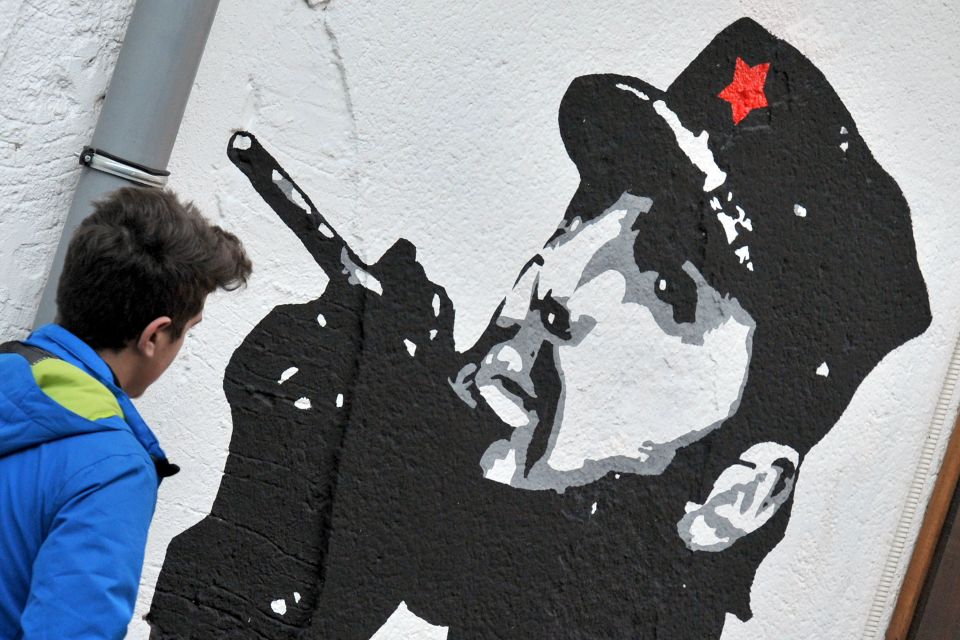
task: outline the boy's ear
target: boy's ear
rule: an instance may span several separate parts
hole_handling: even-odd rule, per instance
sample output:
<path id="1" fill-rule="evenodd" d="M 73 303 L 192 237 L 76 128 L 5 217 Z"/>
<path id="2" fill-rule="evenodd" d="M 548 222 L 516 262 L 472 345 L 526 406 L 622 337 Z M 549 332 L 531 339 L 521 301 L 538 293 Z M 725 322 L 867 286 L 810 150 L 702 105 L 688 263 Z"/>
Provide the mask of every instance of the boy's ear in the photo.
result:
<path id="1" fill-rule="evenodd" d="M 742 454 L 738 462 L 725 469 L 715 481 L 711 492 L 703 504 L 687 502 L 686 513 L 677 524 L 678 532 L 688 548 L 694 551 L 722 551 L 767 523 L 791 495 L 795 483 L 800 455 L 791 447 L 771 442 L 756 444 Z"/>
<path id="2" fill-rule="evenodd" d="M 161 332 L 169 329 L 172 325 L 172 319 L 167 316 L 161 316 L 150 322 L 144 329 L 137 340 L 136 346 L 138 351 L 144 356 L 151 357 L 156 353 L 157 341 Z"/>

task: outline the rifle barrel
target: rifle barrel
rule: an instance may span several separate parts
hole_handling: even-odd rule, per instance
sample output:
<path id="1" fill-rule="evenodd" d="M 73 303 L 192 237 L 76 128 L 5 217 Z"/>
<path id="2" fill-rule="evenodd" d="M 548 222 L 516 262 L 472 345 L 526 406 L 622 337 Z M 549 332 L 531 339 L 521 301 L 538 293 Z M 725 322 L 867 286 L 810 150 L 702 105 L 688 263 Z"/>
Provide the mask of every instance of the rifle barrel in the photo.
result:
<path id="1" fill-rule="evenodd" d="M 245 131 L 238 131 L 232 135 L 228 143 L 227 155 L 232 162 L 248 179 L 255 190 L 299 239 L 320 267 L 332 278 L 340 277 L 352 266 L 345 263 L 345 258 L 363 269 L 367 269 L 366 265 L 347 244 L 343 238 L 317 209 L 311 200 L 270 153 L 262 146 L 254 135 Z"/>

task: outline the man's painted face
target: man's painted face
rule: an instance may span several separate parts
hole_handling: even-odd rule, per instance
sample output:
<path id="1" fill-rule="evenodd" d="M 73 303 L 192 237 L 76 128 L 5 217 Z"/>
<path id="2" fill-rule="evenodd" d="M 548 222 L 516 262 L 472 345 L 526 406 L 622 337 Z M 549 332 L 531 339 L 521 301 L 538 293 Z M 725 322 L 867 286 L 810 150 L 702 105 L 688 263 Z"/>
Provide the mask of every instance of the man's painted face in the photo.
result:
<path id="1" fill-rule="evenodd" d="M 689 291 L 690 322 L 677 321 L 665 278 L 655 271 L 640 271 L 634 256 L 637 220 L 649 211 L 652 200 L 625 193 L 607 211 L 585 224 L 576 218 L 524 269 L 495 319 L 496 325 L 511 336 L 492 347 L 478 365 L 474 381 L 480 396 L 513 430 L 510 438 L 491 443 L 480 462 L 486 478 L 521 488 L 563 490 L 595 481 L 610 472 L 660 474 L 670 462 L 677 449 L 704 436 L 735 412 L 748 372 L 754 321 L 735 299 L 721 296 L 688 261 L 682 267 L 683 276 L 691 281 L 678 289 Z"/>

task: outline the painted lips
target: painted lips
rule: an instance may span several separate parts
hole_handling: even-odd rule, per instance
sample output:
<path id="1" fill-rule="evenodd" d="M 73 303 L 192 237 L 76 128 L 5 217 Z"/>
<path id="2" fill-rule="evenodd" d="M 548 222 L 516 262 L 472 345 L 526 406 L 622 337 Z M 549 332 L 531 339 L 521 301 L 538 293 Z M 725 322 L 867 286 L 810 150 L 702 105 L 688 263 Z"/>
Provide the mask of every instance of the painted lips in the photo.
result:
<path id="1" fill-rule="evenodd" d="M 479 394 L 488 405 L 505 423 L 514 428 L 527 427 L 538 423 L 543 410 L 536 395 L 527 392 L 520 383 L 508 376 L 501 374 L 494 374 L 482 382 L 474 381 Z"/>

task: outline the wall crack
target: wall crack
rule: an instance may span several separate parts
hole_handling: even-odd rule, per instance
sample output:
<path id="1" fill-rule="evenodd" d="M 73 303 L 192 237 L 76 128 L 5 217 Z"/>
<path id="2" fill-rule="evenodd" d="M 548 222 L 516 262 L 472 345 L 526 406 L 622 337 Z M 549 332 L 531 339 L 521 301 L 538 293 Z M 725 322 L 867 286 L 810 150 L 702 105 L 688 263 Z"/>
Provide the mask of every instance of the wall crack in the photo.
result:
<path id="1" fill-rule="evenodd" d="M 351 137 L 355 145 L 358 140 L 357 120 L 346 70 L 338 39 L 333 29 L 330 24 L 329 18 L 325 15 L 323 19 L 323 27 L 326 34 L 330 41 L 334 64 L 336 68 L 345 99 L 346 106 L 351 124 Z M 330 0 L 325 0 L 324 5 L 329 4 Z"/>

